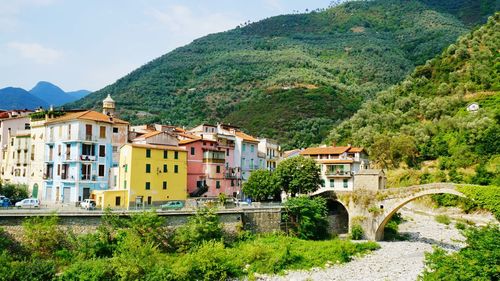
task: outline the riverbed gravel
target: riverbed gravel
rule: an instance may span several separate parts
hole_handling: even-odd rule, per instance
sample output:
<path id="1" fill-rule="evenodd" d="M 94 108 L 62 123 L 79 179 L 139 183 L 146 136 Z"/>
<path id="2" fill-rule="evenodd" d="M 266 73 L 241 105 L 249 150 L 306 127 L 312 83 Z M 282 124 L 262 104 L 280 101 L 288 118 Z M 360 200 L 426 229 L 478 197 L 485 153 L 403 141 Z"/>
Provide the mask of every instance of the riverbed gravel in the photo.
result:
<path id="1" fill-rule="evenodd" d="M 424 268 L 425 252 L 432 252 L 434 246 L 441 247 L 449 251 L 456 251 L 465 246 L 464 238 L 452 223 L 447 225 L 436 222 L 433 214 L 417 211 L 405 207 L 401 212 L 405 221 L 399 227 L 400 232 L 409 235 L 410 239 L 406 241 L 388 242 L 378 242 L 382 248 L 364 256 L 355 258 L 349 263 L 322 268 L 316 268 L 305 271 L 290 271 L 283 275 L 277 276 L 258 275 L 256 280 L 273 281 L 326 280 L 364 280 L 368 281 L 387 280 L 405 281 L 416 280 Z"/>

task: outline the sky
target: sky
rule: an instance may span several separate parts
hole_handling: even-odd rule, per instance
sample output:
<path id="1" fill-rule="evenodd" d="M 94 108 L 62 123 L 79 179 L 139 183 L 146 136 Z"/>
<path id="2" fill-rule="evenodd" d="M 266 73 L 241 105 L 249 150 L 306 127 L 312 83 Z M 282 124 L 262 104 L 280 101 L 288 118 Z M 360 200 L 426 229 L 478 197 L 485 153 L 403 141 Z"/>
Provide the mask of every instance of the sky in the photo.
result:
<path id="1" fill-rule="evenodd" d="M 183 0 L 0 0 L 0 88 L 11 86 L 23 88 L 29 90 L 39 81 L 49 81 L 59 86 L 66 91 L 85 89 L 93 91 L 101 89 L 142 65 L 176 48 L 187 44 L 195 39 L 208 34 L 231 29 L 249 20 L 253 22 L 276 15 L 293 13 L 297 11 L 303 12 L 307 9 L 326 8 L 331 0 Z"/>

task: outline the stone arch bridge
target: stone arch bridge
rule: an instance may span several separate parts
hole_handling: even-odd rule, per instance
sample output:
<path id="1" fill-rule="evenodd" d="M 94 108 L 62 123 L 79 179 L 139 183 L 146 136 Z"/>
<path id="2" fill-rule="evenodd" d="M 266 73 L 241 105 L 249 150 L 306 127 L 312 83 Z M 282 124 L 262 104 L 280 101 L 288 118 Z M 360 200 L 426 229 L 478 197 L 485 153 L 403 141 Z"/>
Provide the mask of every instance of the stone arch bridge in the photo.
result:
<path id="1" fill-rule="evenodd" d="M 322 196 L 328 199 L 329 208 L 332 212 L 334 227 L 338 233 L 347 233 L 353 225 L 358 224 L 363 228 L 366 239 L 373 240 L 383 240 L 384 228 L 390 219 L 397 211 L 408 203 L 418 198 L 429 195 L 436 194 L 452 194 L 462 197 L 466 196 L 458 190 L 456 184 L 450 183 L 433 183 L 399 188 L 392 188 L 380 190 L 376 192 L 365 190 L 361 190 L 353 192 L 335 192 L 330 189 L 322 188 L 311 195 L 314 196 Z"/>

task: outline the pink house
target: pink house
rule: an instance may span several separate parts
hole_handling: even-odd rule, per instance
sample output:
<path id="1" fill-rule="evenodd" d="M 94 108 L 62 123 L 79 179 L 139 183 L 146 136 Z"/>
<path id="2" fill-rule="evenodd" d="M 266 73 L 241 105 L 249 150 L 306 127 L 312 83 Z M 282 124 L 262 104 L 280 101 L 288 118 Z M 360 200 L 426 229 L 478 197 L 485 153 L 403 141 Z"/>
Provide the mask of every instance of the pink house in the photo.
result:
<path id="1" fill-rule="evenodd" d="M 241 194 L 241 182 L 239 179 L 239 170 L 234 167 L 234 143 L 222 137 L 216 140 L 210 139 L 188 134 L 178 134 L 181 139 L 178 146 L 184 146 L 188 153 L 188 193 L 194 197 L 212 197 L 224 193 L 229 196 L 235 197 Z"/>

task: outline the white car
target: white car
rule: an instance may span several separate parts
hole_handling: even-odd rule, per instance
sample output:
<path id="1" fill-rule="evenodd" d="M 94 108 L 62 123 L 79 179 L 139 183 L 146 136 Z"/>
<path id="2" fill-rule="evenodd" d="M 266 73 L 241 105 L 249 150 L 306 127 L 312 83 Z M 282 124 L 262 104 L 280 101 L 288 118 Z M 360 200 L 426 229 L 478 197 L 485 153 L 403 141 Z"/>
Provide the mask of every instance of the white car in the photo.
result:
<path id="1" fill-rule="evenodd" d="M 81 208 L 88 210 L 95 209 L 96 205 L 96 204 L 95 200 L 91 199 L 86 199 L 80 204 Z"/>
<path id="2" fill-rule="evenodd" d="M 34 198 L 26 198 L 28 199 L 23 199 L 23 200 L 16 203 L 15 206 L 15 207 L 20 208 L 38 208 L 40 203 L 38 199 Z"/>

